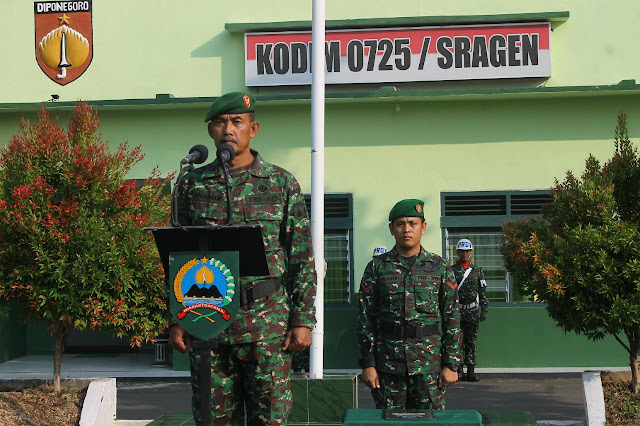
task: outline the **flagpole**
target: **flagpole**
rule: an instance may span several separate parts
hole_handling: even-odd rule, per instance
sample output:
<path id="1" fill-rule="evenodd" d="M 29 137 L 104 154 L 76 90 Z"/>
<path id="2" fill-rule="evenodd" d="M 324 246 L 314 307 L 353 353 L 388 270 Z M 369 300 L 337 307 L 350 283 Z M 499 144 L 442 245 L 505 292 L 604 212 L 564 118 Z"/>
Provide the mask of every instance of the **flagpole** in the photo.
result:
<path id="1" fill-rule="evenodd" d="M 315 262 L 317 274 L 317 291 L 315 303 L 317 321 L 312 333 L 312 344 L 310 352 L 310 378 L 319 379 L 323 378 L 324 318 L 324 279 L 326 270 L 324 256 L 324 112 L 325 84 L 325 0 L 313 0 L 312 11 L 312 70 L 311 123 L 312 137 L 311 166 L 312 177 L 311 182 L 311 224 Z"/>

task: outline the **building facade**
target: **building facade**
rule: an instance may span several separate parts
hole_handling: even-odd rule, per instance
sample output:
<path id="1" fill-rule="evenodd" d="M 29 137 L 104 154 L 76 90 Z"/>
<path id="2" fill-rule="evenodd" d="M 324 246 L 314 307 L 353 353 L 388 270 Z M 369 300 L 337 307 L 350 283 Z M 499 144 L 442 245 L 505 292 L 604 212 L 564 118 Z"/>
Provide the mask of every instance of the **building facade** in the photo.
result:
<path id="1" fill-rule="evenodd" d="M 589 153 L 604 161 L 613 154 L 613 134 L 619 110 L 628 114 L 631 140 L 639 137 L 640 107 L 640 56 L 632 54 L 640 29 L 636 24 L 640 9 L 632 0 L 604 3 L 594 0 L 518 2 L 500 0 L 438 3 L 419 0 L 379 1 L 326 1 L 327 65 L 325 144 L 325 254 L 328 265 L 325 294 L 325 368 L 356 369 L 355 302 L 360 277 L 376 245 L 393 246 L 386 221 L 390 208 L 401 198 L 423 198 L 428 229 L 422 243 L 427 250 L 452 258 L 455 241 L 465 236 L 475 243 L 477 264 L 483 267 L 489 280 L 490 318 L 482 323 L 478 344 L 478 367 L 625 366 L 627 353 L 612 340 L 596 342 L 561 332 L 547 316 L 544 306 L 525 300 L 503 266 L 498 251 L 502 221 L 537 213 L 548 197 L 547 189 L 568 170 L 580 172 Z M 0 7 L 6 20 L 0 32 L 7 44 L 0 102 L 0 140 L 7 141 L 18 131 L 16 123 L 21 115 L 32 119 L 43 104 L 64 124 L 77 100 L 87 100 L 100 111 L 102 136 L 115 146 L 124 141 L 141 146 L 146 158 L 129 175 L 133 180 L 147 177 L 156 164 L 164 174 L 178 170 L 179 162 L 194 144 L 211 144 L 203 118 L 211 101 L 228 91 L 247 90 L 256 95 L 260 132 L 252 145 L 267 159 L 293 172 L 307 195 L 311 188 L 311 128 L 309 72 L 311 3 L 292 0 L 273 2 L 249 0 L 231 6 L 203 0 L 180 3 L 164 0 L 31 2 L 8 0 Z M 48 350 L 38 327 L 26 327 L 14 336 L 5 358 Z M 61 26 L 69 27 L 62 42 Z"/>

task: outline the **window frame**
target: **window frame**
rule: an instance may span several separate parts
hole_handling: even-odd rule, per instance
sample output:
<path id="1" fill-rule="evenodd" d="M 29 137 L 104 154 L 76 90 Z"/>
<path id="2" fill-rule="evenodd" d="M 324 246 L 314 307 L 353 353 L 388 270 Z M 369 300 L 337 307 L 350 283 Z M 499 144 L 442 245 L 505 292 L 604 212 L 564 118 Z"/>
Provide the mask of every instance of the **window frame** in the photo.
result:
<path id="1" fill-rule="evenodd" d="M 548 189 L 532 190 L 475 191 L 444 191 L 440 192 L 441 217 L 441 236 L 443 257 L 449 261 L 447 241 L 449 232 L 458 232 L 457 229 L 480 229 L 501 228 L 504 222 L 508 220 L 517 220 L 532 216 L 541 216 L 540 209 L 543 204 L 542 200 L 553 200 Z M 514 292 L 513 281 L 510 271 L 506 271 L 505 278 L 506 278 L 505 291 L 507 298 L 505 302 L 491 302 L 492 305 L 541 305 L 537 302 L 519 301 L 513 301 Z M 470 208 L 466 215 L 461 209 L 453 214 L 447 214 L 447 210 L 453 202 L 461 202 L 465 199 L 475 199 L 477 203 L 476 208 Z M 523 207 L 522 198 L 533 200 L 528 206 Z M 489 199 L 495 201 L 493 205 L 483 205 L 482 198 L 490 204 Z M 528 214 L 522 214 L 525 210 Z"/>
<path id="2" fill-rule="evenodd" d="M 324 230 L 332 230 L 347 231 L 347 252 L 348 272 L 347 277 L 348 281 L 347 292 L 347 301 L 344 303 L 328 303 L 325 298 L 325 306 L 335 307 L 352 308 L 355 306 L 354 265 L 353 234 L 354 215 L 353 214 L 353 193 L 325 193 L 324 198 L 325 207 Z M 344 211 L 345 215 L 338 217 L 327 213 L 327 206 L 331 204 L 331 200 L 345 199 L 347 211 Z M 305 202 L 309 211 L 309 215 L 311 218 L 311 198 L 310 194 L 304 194 Z"/>

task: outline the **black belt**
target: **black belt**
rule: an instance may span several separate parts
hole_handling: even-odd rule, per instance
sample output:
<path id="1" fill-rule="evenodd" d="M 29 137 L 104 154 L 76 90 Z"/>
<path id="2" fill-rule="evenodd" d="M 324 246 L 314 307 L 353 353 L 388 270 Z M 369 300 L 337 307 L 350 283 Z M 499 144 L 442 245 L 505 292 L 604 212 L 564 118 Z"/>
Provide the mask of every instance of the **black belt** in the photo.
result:
<path id="1" fill-rule="evenodd" d="M 439 324 L 423 325 L 417 325 L 413 326 L 409 325 L 401 325 L 389 323 L 382 323 L 380 328 L 382 333 L 383 333 L 388 337 L 399 339 L 424 338 L 440 334 Z"/>
<path id="2" fill-rule="evenodd" d="M 253 304 L 253 302 L 259 299 L 269 296 L 279 290 L 281 286 L 281 278 L 271 278 L 267 280 L 259 283 L 250 288 L 246 289 L 242 289 L 240 292 L 240 305 L 243 306 Z"/>

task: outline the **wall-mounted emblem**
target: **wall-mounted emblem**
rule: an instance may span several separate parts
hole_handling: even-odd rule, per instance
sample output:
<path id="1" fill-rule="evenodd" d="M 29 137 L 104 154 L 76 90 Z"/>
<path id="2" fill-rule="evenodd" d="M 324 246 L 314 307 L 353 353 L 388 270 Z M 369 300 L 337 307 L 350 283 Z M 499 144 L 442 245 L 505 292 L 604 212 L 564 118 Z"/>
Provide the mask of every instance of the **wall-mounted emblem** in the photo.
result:
<path id="1" fill-rule="evenodd" d="M 225 252 L 210 253 L 186 252 L 170 253 L 170 310 L 177 322 L 192 335 L 202 339 L 207 339 L 211 338 L 229 326 L 235 316 L 239 307 L 239 284 L 236 280 L 237 272 L 237 253 L 233 252 L 235 256 L 230 256 Z"/>
<path id="2" fill-rule="evenodd" d="M 77 79 L 86 71 L 90 64 L 93 56 L 92 5 L 91 0 L 80 0 L 76 1 L 43 1 L 34 3 L 35 25 L 35 50 L 37 62 L 44 73 L 52 80 L 61 85 L 65 85 Z"/>

